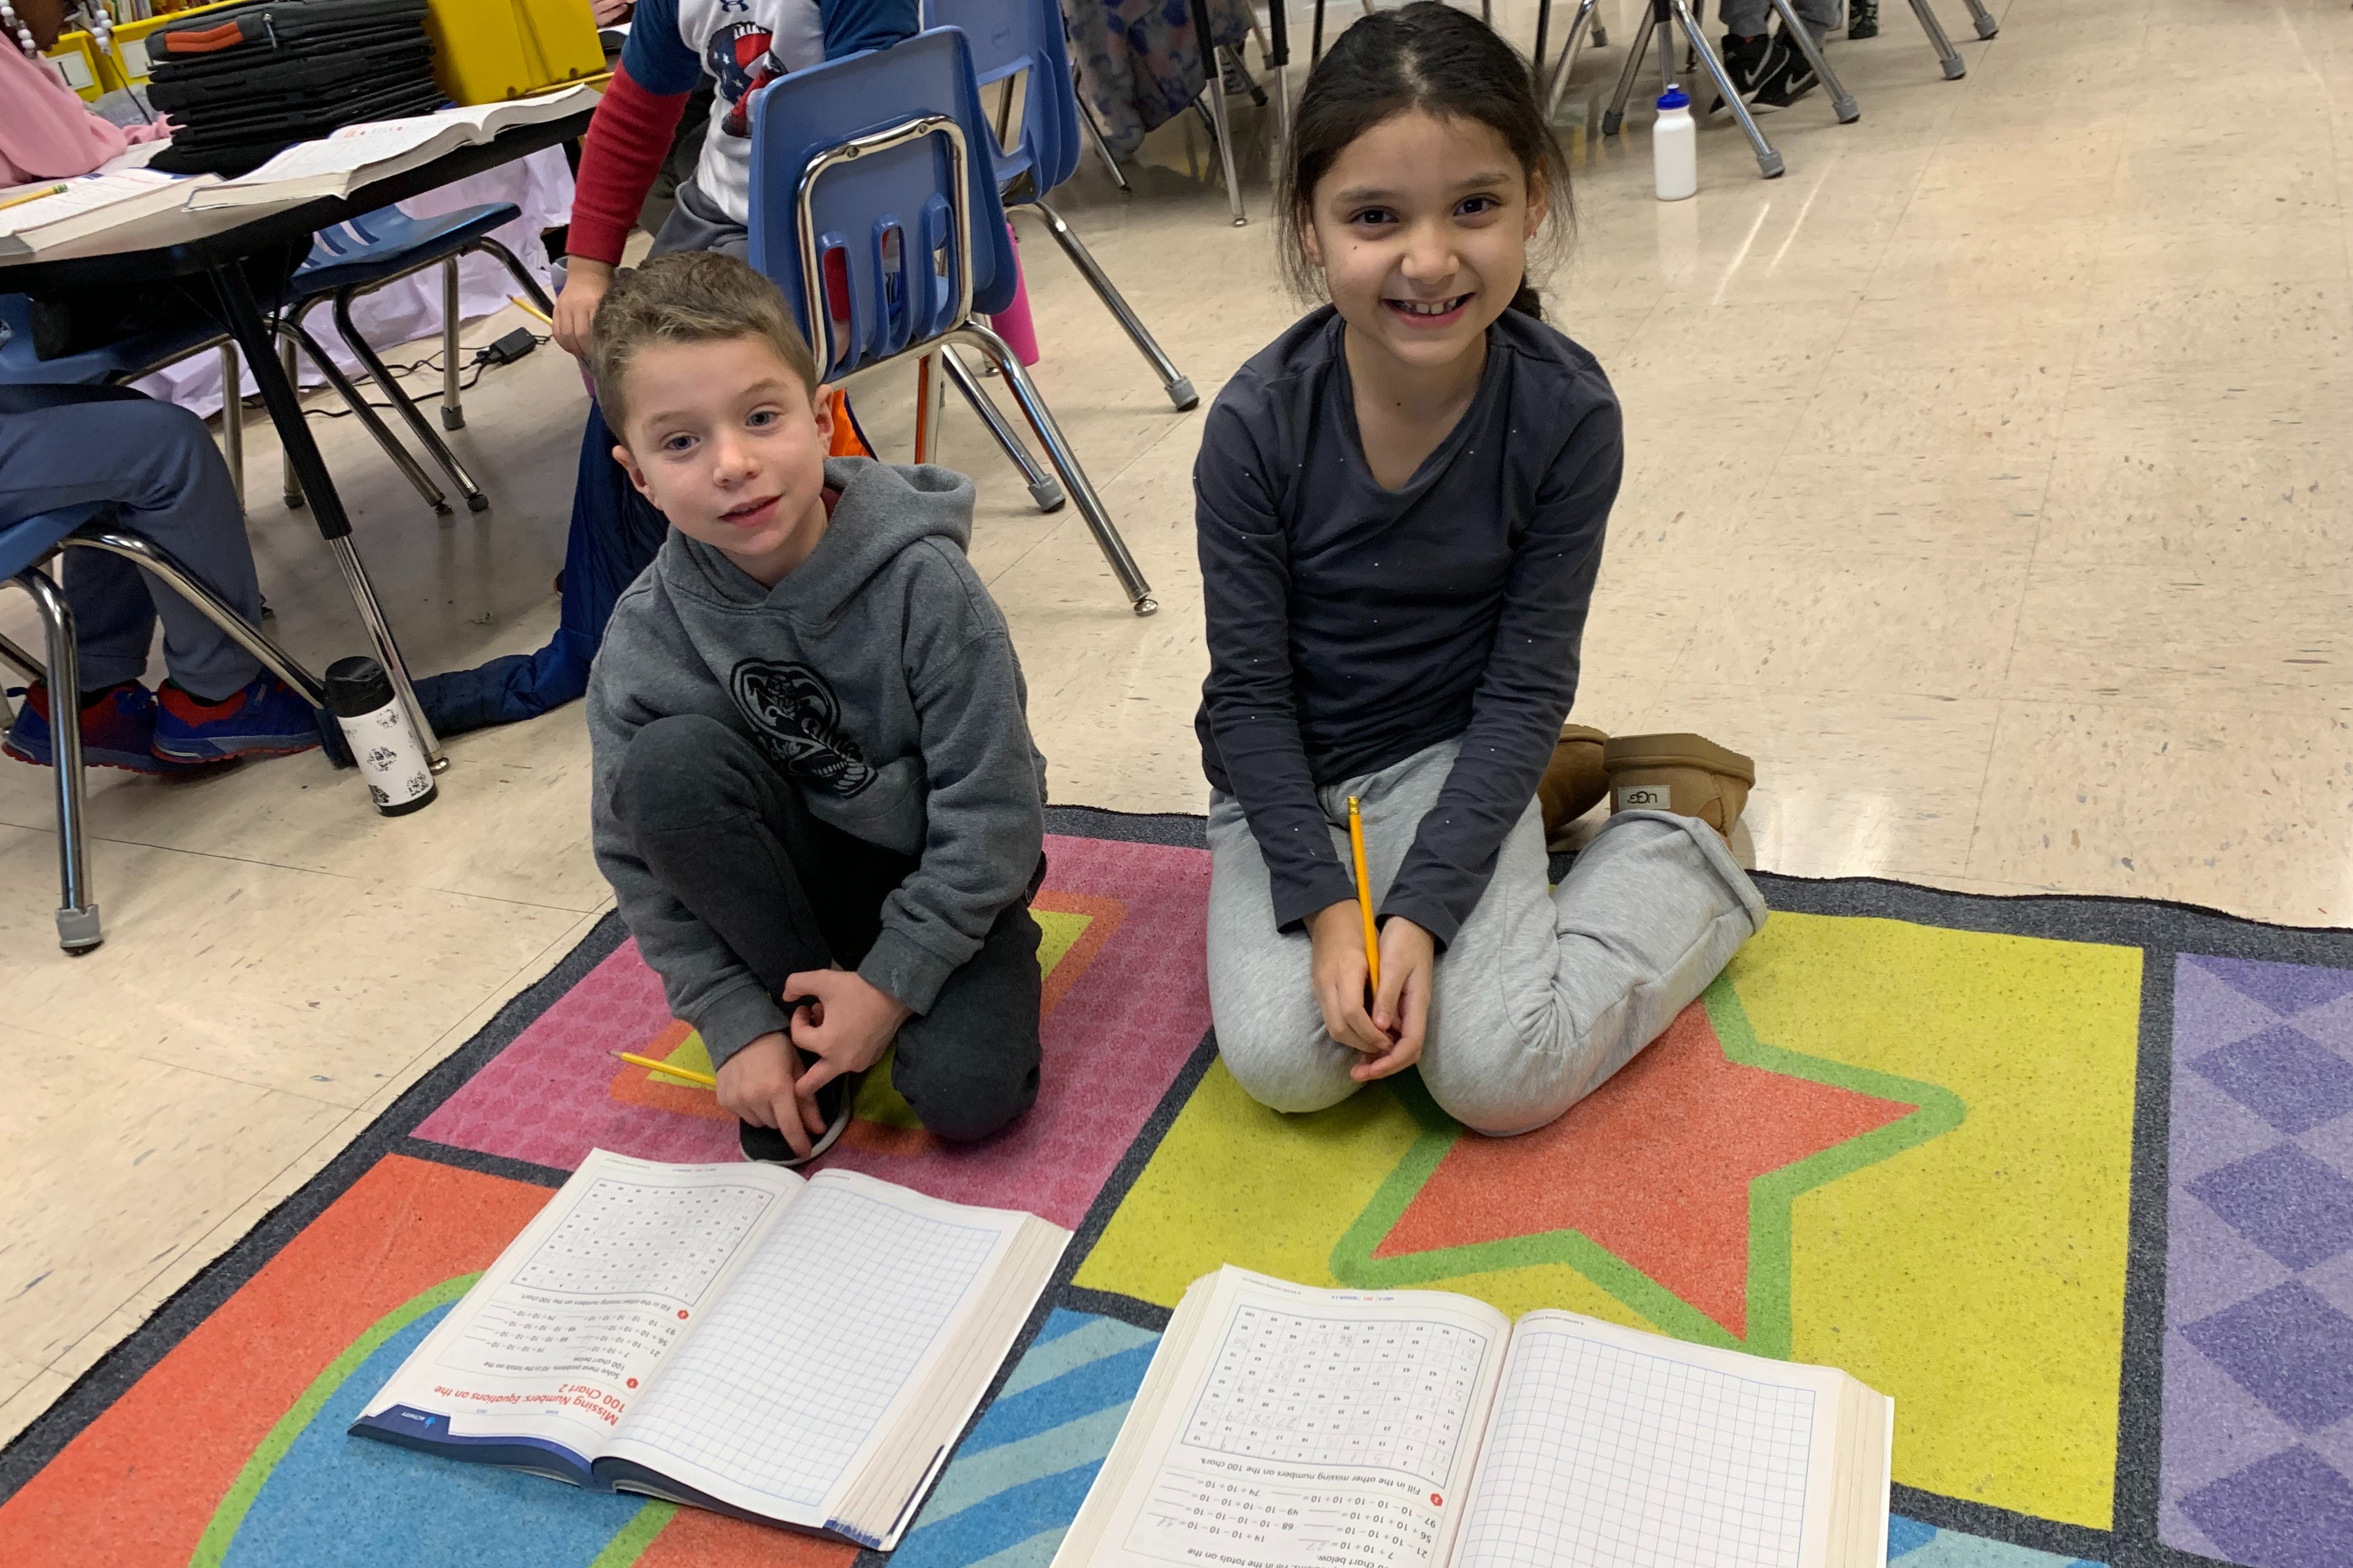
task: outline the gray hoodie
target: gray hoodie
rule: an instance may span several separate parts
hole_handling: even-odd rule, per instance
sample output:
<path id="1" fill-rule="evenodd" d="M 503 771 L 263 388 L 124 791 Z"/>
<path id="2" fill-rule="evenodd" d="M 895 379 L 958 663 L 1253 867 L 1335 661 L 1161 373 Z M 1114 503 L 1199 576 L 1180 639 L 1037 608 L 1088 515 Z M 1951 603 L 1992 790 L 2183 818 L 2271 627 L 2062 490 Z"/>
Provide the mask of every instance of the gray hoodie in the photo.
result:
<path id="1" fill-rule="evenodd" d="M 838 458 L 826 462 L 827 485 L 842 492 L 826 532 L 808 560 L 770 590 L 715 550 L 672 530 L 649 566 L 618 598 L 590 677 L 586 705 L 594 753 L 593 847 L 644 958 L 663 979 L 671 1012 L 699 1028 L 715 1063 L 786 1022 L 778 999 L 649 872 L 610 803 L 629 738 L 651 721 L 685 712 L 711 716 L 754 740 L 795 782 L 814 816 L 863 840 L 921 860 L 882 905 L 880 935 L 859 973 L 917 1013 L 927 1012 L 946 977 L 977 951 L 997 915 L 1026 891 L 1041 853 L 1045 763 L 1027 729 L 1025 684 L 1002 616 L 965 557 L 975 492 L 969 479 L 947 469 Z"/>

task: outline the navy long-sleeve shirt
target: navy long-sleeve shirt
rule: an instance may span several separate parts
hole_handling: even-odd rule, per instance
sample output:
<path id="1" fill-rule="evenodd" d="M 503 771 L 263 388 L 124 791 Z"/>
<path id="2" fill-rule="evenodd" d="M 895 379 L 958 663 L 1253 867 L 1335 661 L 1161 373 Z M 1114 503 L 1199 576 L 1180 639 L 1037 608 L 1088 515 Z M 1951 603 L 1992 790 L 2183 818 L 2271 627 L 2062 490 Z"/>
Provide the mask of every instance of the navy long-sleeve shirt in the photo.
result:
<path id="1" fill-rule="evenodd" d="M 1239 799 L 1270 869 L 1279 926 L 1356 895 L 1352 876 L 1335 853 L 1314 789 L 1386 767 L 1457 736 L 1461 753 L 1378 911 L 1411 920 L 1446 946 L 1483 892 L 1504 838 L 1532 800 L 1576 691 L 1581 637 L 1623 460 L 1620 413 L 1604 374 L 1588 352 L 1534 317 L 1510 310 L 1489 330 L 1486 366 L 1469 410 L 1401 489 L 1383 489 L 1363 458 L 1339 316 L 1328 305 L 1307 315 L 1236 373 L 1209 412 L 1196 470 L 1198 538 L 1211 664 L 1196 724 L 1209 783 Z"/>

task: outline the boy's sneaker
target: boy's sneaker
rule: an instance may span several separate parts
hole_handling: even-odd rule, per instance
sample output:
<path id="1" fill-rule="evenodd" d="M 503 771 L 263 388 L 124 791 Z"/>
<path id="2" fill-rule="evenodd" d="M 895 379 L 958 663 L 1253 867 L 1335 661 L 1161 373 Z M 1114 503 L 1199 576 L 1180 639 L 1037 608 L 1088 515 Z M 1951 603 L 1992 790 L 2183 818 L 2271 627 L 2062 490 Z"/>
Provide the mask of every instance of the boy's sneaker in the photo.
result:
<path id="1" fill-rule="evenodd" d="M 1862 40 L 1876 37 L 1879 32 L 1878 0 L 1848 0 L 1846 37 L 1850 40 Z"/>
<path id="2" fill-rule="evenodd" d="M 1757 89 L 1750 100 L 1751 108 L 1767 110 L 1787 108 L 1819 85 L 1819 78 L 1805 55 L 1784 32 L 1777 31 L 1773 37 L 1771 51 L 1759 72 Z"/>
<path id="3" fill-rule="evenodd" d="M 1762 70 L 1770 53 L 1772 40 L 1766 33 L 1746 38 L 1726 33 L 1722 42 L 1720 58 L 1737 92 L 1744 97 L 1755 89 L 1762 79 Z M 1724 110 L 1725 100 L 1718 95 L 1712 101 L 1708 111 L 1711 115 Z"/>
<path id="4" fill-rule="evenodd" d="M 316 711 L 303 696 L 266 670 L 248 685 L 216 702 L 206 703 L 168 680 L 157 695 L 153 747 L 155 756 L 182 763 L 216 762 L 241 756 L 283 754 L 305 751 L 322 743 Z"/>
<path id="5" fill-rule="evenodd" d="M 111 687 L 82 706 L 79 717 L 83 762 L 86 766 L 108 766 L 147 774 L 170 774 L 186 771 L 185 765 L 155 755 L 152 743 L 157 721 L 157 695 L 135 680 Z M 45 682 L 38 681 L 10 694 L 18 700 L 16 716 L 0 745 L 0 752 L 21 761 L 43 766 L 54 766 L 50 718 L 50 696 Z"/>
<path id="6" fill-rule="evenodd" d="M 828 1122 L 825 1131 L 814 1138 L 809 1156 L 797 1155 L 780 1130 L 739 1121 L 739 1142 L 745 1159 L 794 1166 L 811 1163 L 828 1152 L 839 1140 L 850 1120 L 863 1074 L 846 1074 L 828 1081 L 817 1091 L 818 1108 Z"/>

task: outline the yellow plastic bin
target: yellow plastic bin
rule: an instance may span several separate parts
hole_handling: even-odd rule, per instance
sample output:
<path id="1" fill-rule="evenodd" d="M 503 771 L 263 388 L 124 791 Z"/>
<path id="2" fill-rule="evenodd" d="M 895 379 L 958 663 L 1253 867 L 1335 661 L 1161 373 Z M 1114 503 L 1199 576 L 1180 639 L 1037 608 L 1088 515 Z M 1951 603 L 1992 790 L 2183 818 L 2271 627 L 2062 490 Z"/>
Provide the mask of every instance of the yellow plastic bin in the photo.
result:
<path id="1" fill-rule="evenodd" d="M 431 0 L 427 26 L 436 47 L 435 76 L 443 91 L 459 105 L 491 103 L 522 97 L 606 72 L 607 68 L 587 0 Z"/>

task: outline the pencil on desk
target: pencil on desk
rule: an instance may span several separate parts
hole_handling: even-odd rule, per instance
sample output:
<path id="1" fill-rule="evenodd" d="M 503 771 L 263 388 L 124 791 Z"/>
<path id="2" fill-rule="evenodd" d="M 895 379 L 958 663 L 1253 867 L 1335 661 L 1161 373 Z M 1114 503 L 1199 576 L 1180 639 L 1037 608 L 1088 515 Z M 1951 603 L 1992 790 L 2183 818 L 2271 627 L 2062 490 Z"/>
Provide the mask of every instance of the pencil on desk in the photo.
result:
<path id="1" fill-rule="evenodd" d="M 1377 942 L 1358 797 L 1351 795 L 1348 799 L 1348 826 L 1362 921 L 1369 983 L 1377 997 L 1380 987 Z"/>
<path id="2" fill-rule="evenodd" d="M 553 322 L 551 318 L 520 295 L 510 295 L 511 302 L 529 315 L 552 327 Z"/>
<path id="3" fill-rule="evenodd" d="M 705 1088 L 716 1089 L 716 1077 L 691 1068 L 679 1067 L 654 1058 L 625 1052 L 615 1051 L 610 1053 L 627 1062 Z"/>
<path id="4" fill-rule="evenodd" d="M 65 183 L 56 183 L 46 186 L 28 190 L 0 197 L 0 210 L 26 203 L 68 193 L 69 186 Z"/>

